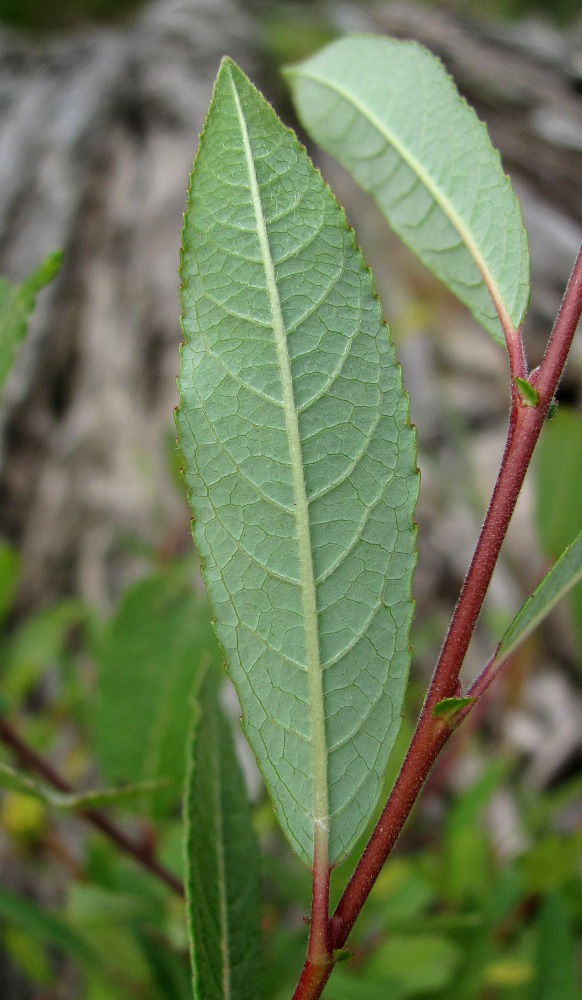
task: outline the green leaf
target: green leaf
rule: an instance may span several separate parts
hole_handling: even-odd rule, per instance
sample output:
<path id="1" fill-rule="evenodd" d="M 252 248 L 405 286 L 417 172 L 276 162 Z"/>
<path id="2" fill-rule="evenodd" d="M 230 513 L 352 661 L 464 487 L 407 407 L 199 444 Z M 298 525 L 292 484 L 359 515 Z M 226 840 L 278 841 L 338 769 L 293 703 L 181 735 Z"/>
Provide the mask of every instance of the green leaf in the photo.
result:
<path id="1" fill-rule="evenodd" d="M 536 518 L 541 546 L 549 558 L 556 559 L 564 548 L 582 528 L 582 505 L 580 501 L 580 484 L 582 480 L 582 413 L 562 405 L 551 423 L 544 426 L 536 458 L 536 477 L 537 483 Z M 582 582 L 569 593 L 569 603 L 582 663 Z"/>
<path id="2" fill-rule="evenodd" d="M 29 318 L 34 308 L 39 290 L 51 281 L 59 270 L 63 255 L 57 252 L 48 256 L 38 268 L 19 285 L 13 285 L 4 277 L 0 275 L 0 387 L 2 386 L 13 364 L 17 350 L 27 331 Z"/>
<path id="3" fill-rule="evenodd" d="M 25 620 L 6 646 L 2 666 L 2 694 L 6 701 L 7 709 L 15 709 L 37 684 L 49 665 L 52 669 L 56 664 L 64 673 L 67 657 L 67 646 L 71 634 L 78 634 L 80 629 L 86 629 L 90 626 L 91 618 L 88 607 L 80 600 L 71 598 L 60 602 L 54 606 L 43 609 Z"/>
<path id="4" fill-rule="evenodd" d="M 436 718 L 442 718 L 448 722 L 452 721 L 457 713 L 463 708 L 473 703 L 476 699 L 469 697 L 449 697 L 437 702 L 433 708 L 432 714 Z"/>
<path id="5" fill-rule="evenodd" d="M 391 227 L 433 273 L 460 299 L 498 342 L 504 342 L 503 328 L 510 332 L 522 324 L 529 296 L 529 256 L 520 210 L 485 128 L 459 94 L 439 60 L 415 42 L 360 36 L 340 39 L 300 65 L 286 70 L 299 117 L 314 140 L 334 156 L 377 201 Z"/>
<path id="6" fill-rule="evenodd" d="M 453 997 L 458 1000 L 457 983 L 455 975 L 460 963 L 461 955 L 458 946 L 442 935 L 432 934 L 405 935 L 391 934 L 387 941 L 380 943 L 369 960 L 360 961 L 358 970 L 352 970 L 349 963 L 334 970 L 328 989 L 330 1000 L 405 1000 L 421 997 Z M 455 989 L 451 989 L 453 978 Z"/>
<path id="7" fill-rule="evenodd" d="M 161 1000 L 192 1000 L 191 976 L 188 962 L 183 959 L 182 955 L 171 949 L 164 938 L 147 929 L 137 931 L 137 939 L 150 967 L 158 992 L 155 998 Z"/>
<path id="8" fill-rule="evenodd" d="M 538 393 L 534 386 L 528 381 L 519 377 L 515 377 L 514 382 L 520 397 L 524 405 L 531 407 L 537 407 L 539 400 Z"/>
<path id="9" fill-rule="evenodd" d="M 161 782 L 147 782 L 119 789 L 100 789 L 77 793 L 67 793 L 59 792 L 42 782 L 18 771 L 5 763 L 0 762 L 0 787 L 28 795 L 56 808 L 68 810 L 80 810 L 114 804 L 149 794 L 160 786 Z"/>
<path id="10" fill-rule="evenodd" d="M 284 831 L 302 858 L 311 865 L 316 838 L 318 857 L 323 863 L 328 836 L 331 863 L 348 851 L 364 828 L 382 787 L 382 776 L 400 725 L 401 708 L 409 666 L 409 630 L 412 613 L 411 576 L 415 559 L 414 507 L 418 486 L 414 432 L 409 423 L 408 402 L 371 281 L 345 217 L 297 141 L 237 67 L 227 59 L 221 67 L 192 175 L 181 262 L 184 343 L 182 355 L 178 425 L 191 503 L 195 513 L 194 532 L 221 642 L 244 710 L 244 729 L 259 761 Z"/>
<path id="11" fill-rule="evenodd" d="M 85 962 L 96 961 L 96 954 L 88 943 L 62 919 L 32 902 L 0 886 L 0 918 L 24 930 L 37 940 L 53 945 L 63 951 Z"/>
<path id="12" fill-rule="evenodd" d="M 499 664 L 507 659 L 549 613 L 558 601 L 574 586 L 582 579 L 582 530 L 571 545 L 567 547 L 561 556 L 522 607 L 505 633 L 498 648 L 494 662 Z"/>
<path id="13" fill-rule="evenodd" d="M 548 558 L 557 559 L 565 547 L 582 528 L 582 505 L 580 501 L 580 484 L 582 480 L 582 412 L 562 406 L 550 423 L 546 423 L 542 432 L 535 461 L 537 495 L 536 500 L 536 521 L 541 545 Z"/>
<path id="14" fill-rule="evenodd" d="M 195 1000 L 257 1000 L 261 993 L 259 854 L 243 777 L 236 755 L 230 727 L 219 705 L 215 675 L 207 670 L 201 687 L 192 746 L 190 774 L 188 778 L 185 804 L 186 816 L 186 889 Z"/>
<path id="15" fill-rule="evenodd" d="M 0 624 L 4 621 L 11 609 L 18 587 L 21 568 L 21 558 L 19 552 L 12 546 L 4 540 L 0 539 Z"/>
<path id="16" fill-rule="evenodd" d="M 537 974 L 534 996 L 535 1000 L 575 1000 L 579 995 L 577 984 L 577 952 L 574 931 L 565 901 L 559 893 L 553 893 L 542 903 L 537 920 L 537 940 L 536 944 Z"/>
<path id="17" fill-rule="evenodd" d="M 99 659 L 98 691 L 93 711 L 93 743 L 106 780 L 113 783 L 167 782 L 151 794 L 151 809 L 159 817 L 178 801 L 185 772 L 186 748 L 191 716 L 191 696 L 198 667 L 206 658 L 218 659 L 216 641 L 211 629 L 207 602 L 193 593 L 191 585 L 179 568 L 175 573 L 161 573 L 139 582 L 126 593 L 107 633 Z"/>

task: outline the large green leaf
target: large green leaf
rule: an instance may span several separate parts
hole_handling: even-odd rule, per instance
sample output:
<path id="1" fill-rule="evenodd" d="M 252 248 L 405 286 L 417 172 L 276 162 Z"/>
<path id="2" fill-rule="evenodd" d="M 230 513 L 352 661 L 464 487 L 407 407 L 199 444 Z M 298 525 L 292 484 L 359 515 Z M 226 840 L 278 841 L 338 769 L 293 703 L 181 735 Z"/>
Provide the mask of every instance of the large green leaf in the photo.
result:
<path id="1" fill-rule="evenodd" d="M 216 641 L 210 626 L 207 603 L 195 594 L 182 572 L 156 574 L 134 585 L 124 597 L 106 635 L 98 660 L 98 688 L 92 718 L 95 750 L 106 779 L 111 782 L 164 782 L 150 797 L 153 813 L 160 815 L 176 804 L 180 794 L 185 771 L 187 737 L 191 718 L 191 696 L 198 666 L 209 656 L 217 658 Z"/>
<path id="2" fill-rule="evenodd" d="M 392 228 L 423 262 L 463 302 L 496 340 L 504 342 L 503 326 L 508 332 L 521 325 L 529 297 L 529 256 L 520 210 L 485 128 L 459 94 L 440 61 L 417 43 L 377 37 L 353 36 L 336 41 L 303 63 L 286 71 L 300 119 L 317 143 L 344 165 L 363 188 L 373 194 Z"/>
<path id="3" fill-rule="evenodd" d="M 578 583 L 582 580 L 582 530 L 573 542 L 566 549 L 522 607 L 505 633 L 498 648 L 495 659 L 498 664 L 505 661 L 549 613 L 558 601 Z"/>
<path id="4" fill-rule="evenodd" d="M 4 382 L 11 368 L 19 346 L 26 334 L 29 318 L 34 308 L 37 294 L 41 288 L 53 279 L 61 265 L 62 253 L 53 253 L 46 258 L 40 266 L 19 285 L 13 285 L 4 277 L 0 275 L 0 388 Z"/>
<path id="5" fill-rule="evenodd" d="M 207 670 L 200 690 L 186 793 L 186 889 L 195 1000 L 257 1000 L 261 995 L 262 980 L 259 873 L 259 850 L 252 824 L 244 780 L 236 754 L 229 724 L 218 703 L 216 675 Z"/>
<path id="6" fill-rule="evenodd" d="M 368 272 L 340 209 L 296 140 L 236 66 L 226 59 L 220 70 L 192 176 L 181 261 L 184 343 L 182 354 L 178 424 L 195 523 L 194 530 L 220 638 L 242 704 L 245 730 L 259 761 L 285 833 L 303 858 L 312 862 L 316 830 L 319 859 L 324 857 L 327 837 L 331 862 L 347 852 L 365 825 L 382 786 L 382 776 L 397 733 L 409 664 L 408 637 L 413 605 L 410 596 L 415 537 L 413 510 L 418 488 L 414 437 L 399 371 Z"/>

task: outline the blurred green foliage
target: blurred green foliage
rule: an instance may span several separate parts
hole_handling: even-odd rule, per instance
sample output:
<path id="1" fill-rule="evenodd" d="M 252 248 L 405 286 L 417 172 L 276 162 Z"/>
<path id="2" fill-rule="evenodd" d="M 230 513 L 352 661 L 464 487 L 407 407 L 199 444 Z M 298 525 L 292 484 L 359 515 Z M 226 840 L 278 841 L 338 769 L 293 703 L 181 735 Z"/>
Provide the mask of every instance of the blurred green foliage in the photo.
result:
<path id="1" fill-rule="evenodd" d="M 145 0 L 40 0 L 0 0 L 0 21 L 12 26 L 32 30 L 66 29 L 89 21 L 114 22 L 124 18 L 144 5 Z"/>
<path id="2" fill-rule="evenodd" d="M 579 776 L 540 796 L 520 787 L 518 757 L 511 758 L 503 746 L 495 753 L 476 731 L 470 737 L 472 753 L 482 762 L 477 777 L 444 803 L 437 771 L 435 792 L 428 788 L 428 808 L 421 803 L 406 830 L 402 845 L 386 864 L 352 938 L 350 960 L 338 966 L 328 986 L 329 1000 L 415 1000 L 582 1000 L 577 964 L 582 925 L 582 828 L 567 819 L 580 804 L 582 782 Z M 116 805 L 116 821 L 130 818 L 157 848 L 166 865 L 180 876 L 182 869 L 180 786 L 188 725 L 168 703 L 175 726 L 161 729 L 174 743 L 171 756 L 150 753 L 152 741 L 158 750 L 166 682 L 186 705 L 200 664 L 221 660 L 208 629 L 208 610 L 191 585 L 196 565 L 191 561 L 153 571 L 127 591 L 109 622 L 100 622 L 91 611 L 67 602 L 31 617 L 3 642 L 1 664 L 2 685 L 10 694 L 11 715 L 27 740 L 49 757 L 60 753 L 61 767 L 77 785 L 95 785 L 100 776 L 134 781 L 166 771 L 172 784 L 149 810 L 145 803 Z M 73 866 L 67 832 L 52 810 L 20 793 L 6 790 L 0 796 L 0 817 L 13 870 L 34 867 L 39 884 L 54 879 L 55 855 L 61 891 L 49 907 L 12 890 L 0 889 L 0 948 L 31 986 L 54 988 L 64 979 L 75 980 L 77 1000 L 192 1000 L 184 910 L 180 900 L 91 829 L 78 839 Z M 267 956 L 268 1000 L 288 1000 L 304 956 L 305 927 L 301 916 L 309 911 L 310 877 L 284 843 L 268 801 L 261 793 L 254 807 L 254 823 L 263 846 L 264 934 Z M 509 791 L 515 804 L 522 846 L 507 858 L 499 848 L 499 833 L 491 823 L 490 802 Z M 419 696 L 413 686 L 399 747 L 386 781 L 389 788 L 409 738 Z M 31 708 L 47 674 L 52 677 L 53 700 L 43 711 L 43 725 Z M 135 680 L 128 706 L 120 706 L 123 670 Z M 350 872 L 349 858 L 333 876 L 336 897 Z M 440 799 L 443 817 L 435 824 L 431 810 Z M 72 874 L 64 879 L 62 863 L 68 856 Z M 143 768 L 147 759 L 156 760 L 156 769 Z M 11 761 L 2 749 L 0 760 Z"/>

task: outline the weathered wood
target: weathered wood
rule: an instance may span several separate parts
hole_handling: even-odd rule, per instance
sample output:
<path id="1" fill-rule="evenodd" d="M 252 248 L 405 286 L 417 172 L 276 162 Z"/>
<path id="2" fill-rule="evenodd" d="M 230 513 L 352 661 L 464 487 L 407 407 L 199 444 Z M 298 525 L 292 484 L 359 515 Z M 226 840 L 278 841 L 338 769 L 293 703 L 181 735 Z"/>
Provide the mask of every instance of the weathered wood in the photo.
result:
<path id="1" fill-rule="evenodd" d="M 53 248 L 65 249 L 63 271 L 54 286 L 42 295 L 29 340 L 7 387 L 2 410 L 3 451 L 0 490 L 0 519 L 4 533 L 19 543 L 24 556 L 23 605 L 38 605 L 72 592 L 85 594 L 103 606 L 136 569 L 135 543 L 161 545 L 172 529 L 190 546 L 186 506 L 170 475 L 180 333 L 177 270 L 180 226 L 191 163 L 220 58 L 226 51 L 252 72 L 253 24 L 243 5 L 221 0 L 161 0 L 133 24 L 114 30 L 93 29 L 43 42 L 0 33 L 1 122 L 0 135 L 0 271 L 18 280 Z"/>

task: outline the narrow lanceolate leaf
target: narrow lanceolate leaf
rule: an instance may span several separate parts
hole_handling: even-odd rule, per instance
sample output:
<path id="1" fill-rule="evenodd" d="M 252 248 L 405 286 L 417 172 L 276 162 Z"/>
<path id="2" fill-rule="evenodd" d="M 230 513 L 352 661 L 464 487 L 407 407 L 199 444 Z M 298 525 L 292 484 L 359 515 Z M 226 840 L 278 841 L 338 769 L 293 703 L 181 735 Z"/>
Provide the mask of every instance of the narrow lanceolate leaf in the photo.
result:
<path id="1" fill-rule="evenodd" d="M 566 549 L 525 603 L 505 633 L 495 656 L 495 662 L 500 663 L 507 659 L 549 613 L 558 601 L 582 579 L 582 532 L 580 532 L 574 541 Z"/>
<path id="2" fill-rule="evenodd" d="M 190 757 L 190 769 L 186 791 L 186 889 L 195 1000 L 256 1000 L 261 994 L 259 855 L 243 778 L 234 747 L 230 727 L 218 703 L 216 678 L 212 670 L 207 670 L 201 687 Z"/>
<path id="3" fill-rule="evenodd" d="M 18 349 L 27 332 L 29 318 L 34 308 L 37 294 L 42 287 L 51 281 L 59 269 L 62 257 L 61 253 L 53 253 L 46 258 L 40 266 L 19 285 L 13 285 L 0 275 L 0 388 L 4 382 L 12 366 Z"/>
<path id="4" fill-rule="evenodd" d="M 316 842 L 319 861 L 334 861 L 348 850 L 365 825 L 378 796 L 386 763 L 398 730 L 409 661 L 408 636 L 412 612 L 411 587 L 415 537 L 413 510 L 417 492 L 415 442 L 400 374 L 368 273 L 340 208 L 296 140 L 236 66 L 227 59 L 222 64 L 194 168 L 184 231 L 181 271 L 184 333 L 178 423 L 195 523 L 194 530 L 220 638 L 243 708 L 245 730 L 259 761 L 284 831 L 301 856 L 311 864 Z"/>
<path id="5" fill-rule="evenodd" d="M 173 572 L 161 572 L 138 582 L 125 594 L 107 631 L 97 659 L 98 675 L 97 696 L 91 707 L 93 746 L 107 782 L 151 786 L 150 795 L 138 803 L 140 811 L 147 805 L 158 818 L 174 808 L 181 795 L 185 770 L 185 751 L 191 720 L 190 700 L 198 668 L 210 658 L 215 661 L 219 655 L 216 640 L 209 623 L 207 602 L 194 594 L 179 566 Z"/>
<path id="6" fill-rule="evenodd" d="M 485 129 L 461 97 L 440 61 L 417 43 L 355 35 L 335 42 L 307 61 L 286 71 L 300 118 L 317 143 L 336 158 L 375 199 L 395 232 L 453 293 L 470 308 L 475 317 L 499 343 L 522 323 L 529 295 L 529 261 L 526 237 L 518 204 Z"/>

